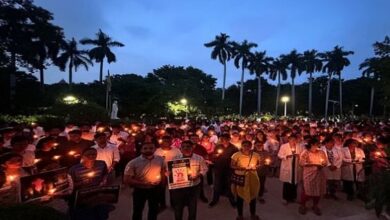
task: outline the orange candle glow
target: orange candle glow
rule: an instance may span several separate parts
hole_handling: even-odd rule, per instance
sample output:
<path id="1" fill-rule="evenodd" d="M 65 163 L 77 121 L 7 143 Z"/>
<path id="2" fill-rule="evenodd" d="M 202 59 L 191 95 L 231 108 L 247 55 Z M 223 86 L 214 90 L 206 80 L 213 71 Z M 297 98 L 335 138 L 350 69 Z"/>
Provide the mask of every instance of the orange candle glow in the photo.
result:
<path id="1" fill-rule="evenodd" d="M 270 165 L 271 161 L 271 159 L 267 158 L 266 160 L 265 158 L 265 163 L 266 165 Z"/>
<path id="2" fill-rule="evenodd" d="M 68 155 L 73 156 L 77 153 L 74 151 L 70 151 L 69 150 Z"/>
<path id="3" fill-rule="evenodd" d="M 49 188 L 48 193 L 49 195 L 53 195 L 56 191 L 56 189 L 54 188 L 50 189 Z"/>
<path id="4" fill-rule="evenodd" d="M 163 142 L 162 139 L 158 139 L 158 143 L 161 144 Z"/>
<path id="5" fill-rule="evenodd" d="M 375 154 L 376 157 L 381 157 L 382 155 L 383 154 L 379 151 L 376 151 Z"/>
<path id="6" fill-rule="evenodd" d="M 87 176 L 91 178 L 95 176 L 95 172 L 94 171 L 90 171 L 92 172 L 87 173 Z"/>
<path id="7" fill-rule="evenodd" d="M 222 149 L 218 149 L 217 152 L 218 154 L 222 154 L 223 152 L 223 150 Z"/>
<path id="8" fill-rule="evenodd" d="M 34 164 L 35 164 L 41 161 L 41 159 L 34 159 Z"/>
<path id="9" fill-rule="evenodd" d="M 10 175 L 8 176 L 7 177 L 8 181 L 10 182 L 14 182 L 16 178 L 16 175 Z"/>
<path id="10" fill-rule="evenodd" d="M 61 156 L 60 155 L 57 155 L 53 156 L 54 161 L 55 160 L 58 160 Z"/>
<path id="11" fill-rule="evenodd" d="M 38 135 L 33 135 L 34 140 L 35 139 L 38 139 Z"/>

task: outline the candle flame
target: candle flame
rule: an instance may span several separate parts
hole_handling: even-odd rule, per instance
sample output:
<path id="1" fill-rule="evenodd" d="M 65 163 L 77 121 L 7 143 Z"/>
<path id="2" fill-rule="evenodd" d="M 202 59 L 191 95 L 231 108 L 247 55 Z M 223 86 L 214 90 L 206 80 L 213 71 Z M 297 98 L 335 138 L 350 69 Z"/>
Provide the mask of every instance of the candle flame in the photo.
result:
<path id="1" fill-rule="evenodd" d="M 380 151 L 376 151 L 375 154 L 378 158 L 379 157 L 382 155 Z"/>
<path id="2" fill-rule="evenodd" d="M 16 177 L 15 175 L 9 175 L 8 178 L 9 181 L 11 182 L 15 181 Z"/>
<path id="3" fill-rule="evenodd" d="M 72 156 L 76 154 L 76 152 L 74 151 L 70 151 L 69 150 L 68 155 Z"/>
<path id="4" fill-rule="evenodd" d="M 265 158 L 265 162 L 268 166 L 271 162 L 271 159 L 267 158 L 266 160 Z"/>
<path id="5" fill-rule="evenodd" d="M 54 161 L 55 160 L 58 160 L 61 156 L 60 155 L 57 155 L 53 156 Z"/>
<path id="6" fill-rule="evenodd" d="M 36 139 L 38 138 L 38 135 L 33 135 L 33 138 Z"/>
<path id="7" fill-rule="evenodd" d="M 222 154 L 223 152 L 223 150 L 222 149 L 218 149 L 217 152 L 218 154 Z"/>
<path id="8" fill-rule="evenodd" d="M 95 172 L 93 171 L 90 172 L 86 175 L 89 177 L 94 177 L 95 176 Z"/>
<path id="9" fill-rule="evenodd" d="M 41 159 L 34 159 L 34 164 L 35 164 L 41 161 Z"/>
<path id="10" fill-rule="evenodd" d="M 51 195 L 55 193 L 56 189 L 54 188 L 50 189 L 49 188 L 48 194 Z"/>

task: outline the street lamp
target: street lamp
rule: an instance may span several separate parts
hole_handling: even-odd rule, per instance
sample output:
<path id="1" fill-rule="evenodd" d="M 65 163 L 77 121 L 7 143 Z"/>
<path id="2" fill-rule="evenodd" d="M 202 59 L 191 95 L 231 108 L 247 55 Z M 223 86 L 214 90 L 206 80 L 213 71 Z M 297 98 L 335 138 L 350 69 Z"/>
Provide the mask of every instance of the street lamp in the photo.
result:
<path id="1" fill-rule="evenodd" d="M 287 102 L 289 102 L 290 98 L 289 96 L 284 96 L 280 98 L 282 99 L 281 100 L 284 104 L 284 117 L 288 116 L 287 115 Z"/>
<path id="2" fill-rule="evenodd" d="M 180 101 L 181 104 L 185 106 L 185 110 L 186 114 L 185 118 L 187 119 L 188 117 L 188 105 L 187 107 L 188 102 L 186 98 L 182 98 Z"/>

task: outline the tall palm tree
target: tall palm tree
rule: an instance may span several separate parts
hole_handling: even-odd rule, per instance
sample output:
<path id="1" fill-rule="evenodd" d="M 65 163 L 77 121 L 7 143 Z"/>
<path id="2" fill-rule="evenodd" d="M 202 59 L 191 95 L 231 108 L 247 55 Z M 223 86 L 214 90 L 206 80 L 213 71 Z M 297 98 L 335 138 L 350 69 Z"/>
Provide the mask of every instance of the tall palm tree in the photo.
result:
<path id="1" fill-rule="evenodd" d="M 292 107 L 292 114 L 294 117 L 295 113 L 295 79 L 297 74 L 301 74 L 304 68 L 303 58 L 302 54 L 298 53 L 297 50 L 294 49 L 294 50 L 289 53 L 289 54 L 280 56 L 285 60 L 285 61 L 288 65 L 290 70 L 290 75 L 292 84 L 291 91 L 292 101 L 291 99 Z"/>
<path id="2" fill-rule="evenodd" d="M 351 55 L 355 52 L 351 51 L 343 51 L 343 47 L 335 46 L 333 50 L 331 51 L 326 52 L 322 55 L 326 63 L 323 67 L 323 72 L 324 72 L 328 73 L 328 77 L 329 77 L 328 81 L 326 98 L 325 109 L 325 120 L 327 120 L 328 112 L 329 92 L 331 79 L 333 75 L 338 75 L 339 77 L 339 98 L 340 114 L 342 114 L 342 89 L 341 72 L 344 68 L 345 67 L 350 65 L 350 62 L 347 56 Z"/>
<path id="3" fill-rule="evenodd" d="M 84 66 L 87 71 L 88 69 L 88 65 L 93 65 L 92 61 L 88 58 L 88 52 L 84 50 L 78 50 L 77 46 L 77 42 L 73 37 L 72 40 L 63 43 L 62 48 L 63 51 L 57 59 L 56 58 L 55 64 L 60 67 L 61 72 L 62 71 L 66 71 L 65 70 L 68 63 L 69 79 L 69 86 L 73 85 L 72 84 L 72 73 L 74 67 L 75 71 L 77 71 L 78 66 Z"/>
<path id="4" fill-rule="evenodd" d="M 281 58 L 278 58 L 274 59 L 270 67 L 270 78 L 273 80 L 278 80 L 276 96 L 275 109 L 275 116 L 279 115 L 278 114 L 278 109 L 280 93 L 281 79 L 286 80 L 287 78 L 287 72 L 288 66 L 286 62 Z"/>
<path id="5" fill-rule="evenodd" d="M 308 50 L 303 53 L 303 57 L 304 69 L 309 75 L 309 100 L 308 111 L 310 118 L 312 115 L 312 86 L 313 76 L 312 78 L 313 73 L 321 71 L 323 65 L 322 60 L 320 57 L 320 55 L 317 51 L 313 49 L 314 50 Z"/>
<path id="6" fill-rule="evenodd" d="M 364 62 L 360 64 L 359 69 L 364 71 L 362 73 L 363 77 L 366 77 L 371 79 L 375 82 L 379 81 L 381 78 L 380 74 L 379 67 L 380 58 L 374 57 L 372 58 L 365 59 L 365 61 Z M 369 114 L 371 118 L 373 115 L 373 106 L 375 90 L 375 83 L 372 83 L 371 88 L 370 105 Z"/>
<path id="7" fill-rule="evenodd" d="M 96 62 L 100 63 L 100 71 L 99 80 L 101 84 L 103 80 L 103 63 L 105 58 L 107 58 L 108 63 L 115 62 L 116 62 L 116 58 L 115 54 L 111 51 L 110 47 L 122 47 L 125 45 L 117 41 L 114 41 L 100 29 L 99 28 L 99 32 L 96 35 L 96 39 L 93 39 L 85 38 L 81 40 L 80 41 L 81 44 L 87 44 L 95 46 L 97 46 L 89 50 L 89 54 L 90 58 L 95 60 Z"/>
<path id="8" fill-rule="evenodd" d="M 243 92 L 244 82 L 244 71 L 246 67 L 247 69 L 250 59 L 251 55 L 252 57 L 251 48 L 257 47 L 257 44 L 249 42 L 245 40 L 240 44 L 236 42 L 230 42 L 231 45 L 233 49 L 233 53 L 232 55 L 234 59 L 234 64 L 238 69 L 241 66 L 242 71 L 240 85 L 240 96 L 239 111 L 240 117 L 242 114 Z"/>
<path id="9" fill-rule="evenodd" d="M 225 93 L 226 73 L 226 62 L 230 60 L 231 58 L 232 53 L 231 46 L 228 41 L 228 39 L 230 36 L 222 32 L 219 36 L 217 35 L 214 40 L 208 43 L 205 43 L 204 46 L 209 48 L 213 46 L 213 49 L 211 54 L 211 58 L 215 60 L 217 57 L 219 61 L 222 65 L 223 64 L 224 69 L 223 82 L 222 95 L 222 99 L 223 101 L 225 97 Z"/>
<path id="10" fill-rule="evenodd" d="M 262 91 L 261 82 L 261 77 L 264 73 L 268 75 L 270 67 L 270 62 L 274 59 L 266 56 L 266 51 L 262 51 L 264 52 L 255 52 L 251 58 L 250 59 L 248 69 L 249 69 L 251 74 L 256 74 L 256 76 L 258 80 L 258 95 L 257 110 L 260 115 L 261 112 L 261 95 Z"/>

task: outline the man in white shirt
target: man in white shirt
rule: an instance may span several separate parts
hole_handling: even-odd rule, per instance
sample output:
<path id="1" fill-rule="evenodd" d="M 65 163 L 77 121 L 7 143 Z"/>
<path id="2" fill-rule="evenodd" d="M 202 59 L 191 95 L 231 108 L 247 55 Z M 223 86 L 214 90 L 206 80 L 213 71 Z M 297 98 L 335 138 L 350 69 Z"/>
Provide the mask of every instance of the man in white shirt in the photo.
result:
<path id="1" fill-rule="evenodd" d="M 127 132 L 123 131 L 121 126 L 119 125 L 112 125 L 112 133 L 110 137 L 110 142 L 114 144 L 118 147 L 121 143 L 125 143 L 129 135 Z"/>
<path id="2" fill-rule="evenodd" d="M 119 152 L 118 148 L 114 145 L 108 143 L 107 141 L 107 137 L 105 133 L 96 133 L 94 137 L 95 139 L 96 145 L 92 146 L 93 149 L 94 147 L 97 151 L 97 156 L 96 160 L 101 160 L 105 162 L 107 166 L 108 172 L 109 173 L 113 173 L 114 168 L 117 163 L 119 162 L 120 158 Z"/>
<path id="3" fill-rule="evenodd" d="M 160 156 L 164 158 L 164 162 L 167 163 L 167 161 L 170 161 L 177 157 L 181 156 L 181 152 L 179 149 L 171 147 L 172 143 L 172 137 L 168 136 L 163 136 L 161 140 L 160 148 L 157 149 L 154 154 L 157 156 Z M 166 200 L 165 196 L 166 188 L 166 184 L 161 184 L 160 193 L 159 192 L 160 200 L 159 199 L 160 210 L 162 210 L 166 208 Z"/>

